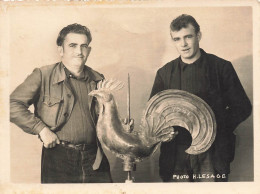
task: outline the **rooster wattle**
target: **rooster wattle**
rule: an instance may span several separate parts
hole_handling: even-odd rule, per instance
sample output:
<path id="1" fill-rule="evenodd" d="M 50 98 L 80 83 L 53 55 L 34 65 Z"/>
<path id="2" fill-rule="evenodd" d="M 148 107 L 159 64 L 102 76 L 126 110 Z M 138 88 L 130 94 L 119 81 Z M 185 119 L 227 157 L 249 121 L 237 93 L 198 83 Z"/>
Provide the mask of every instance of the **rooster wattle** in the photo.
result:
<path id="1" fill-rule="evenodd" d="M 174 131 L 172 126 L 181 126 L 187 129 L 191 133 L 193 141 L 191 147 L 186 152 L 193 154 L 198 154 L 207 150 L 213 142 L 215 137 L 216 125 L 214 114 L 208 105 L 203 101 L 197 97 L 184 91 L 176 90 L 167 90 L 159 93 L 148 101 L 141 124 L 140 129 L 130 132 L 128 129 L 129 126 L 124 124 L 120 118 L 112 91 L 121 89 L 123 86 L 122 82 L 109 80 L 104 80 L 103 82 L 99 82 L 97 89 L 88 94 L 94 96 L 97 98 L 99 105 L 99 116 L 97 124 L 97 136 L 103 147 L 109 150 L 118 157 L 136 162 L 148 157 L 157 150 L 156 149 L 161 142 L 168 141 L 172 139 L 174 135 Z"/>

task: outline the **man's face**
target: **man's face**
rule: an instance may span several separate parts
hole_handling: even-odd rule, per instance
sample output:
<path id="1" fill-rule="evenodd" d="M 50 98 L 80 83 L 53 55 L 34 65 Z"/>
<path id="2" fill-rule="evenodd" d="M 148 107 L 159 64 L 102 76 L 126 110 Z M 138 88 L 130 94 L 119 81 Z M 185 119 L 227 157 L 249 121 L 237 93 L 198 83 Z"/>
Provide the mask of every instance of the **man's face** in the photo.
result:
<path id="1" fill-rule="evenodd" d="M 78 68 L 84 66 L 85 63 L 89 55 L 91 49 L 88 46 L 89 42 L 86 35 L 84 34 L 71 33 L 67 34 L 64 40 L 63 45 L 58 47 L 62 60 L 65 66 L 69 66 L 72 68 Z"/>
<path id="2" fill-rule="evenodd" d="M 187 61 L 192 63 L 193 62 L 200 56 L 199 46 L 199 42 L 201 38 L 201 33 L 199 32 L 196 34 L 194 27 L 190 24 L 188 24 L 186 28 L 182 28 L 181 30 L 177 31 L 171 31 L 171 35 L 174 42 L 176 48 L 184 62 Z"/>

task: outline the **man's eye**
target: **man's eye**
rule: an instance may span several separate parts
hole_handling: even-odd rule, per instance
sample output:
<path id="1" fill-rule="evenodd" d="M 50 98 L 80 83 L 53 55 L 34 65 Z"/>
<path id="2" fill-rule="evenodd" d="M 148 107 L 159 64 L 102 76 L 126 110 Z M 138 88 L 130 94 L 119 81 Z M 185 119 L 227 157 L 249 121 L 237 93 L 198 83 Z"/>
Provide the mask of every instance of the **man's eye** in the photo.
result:
<path id="1" fill-rule="evenodd" d="M 172 39 L 176 42 L 177 41 L 179 41 L 179 39 L 177 38 Z"/>
<path id="2" fill-rule="evenodd" d="M 76 47 L 76 45 L 72 44 L 73 45 L 68 45 L 71 47 Z"/>
<path id="3" fill-rule="evenodd" d="M 188 38 L 192 38 L 194 36 L 190 35 L 188 36 L 186 37 Z"/>
<path id="4" fill-rule="evenodd" d="M 82 45 L 82 47 L 87 48 L 88 48 L 88 45 Z"/>

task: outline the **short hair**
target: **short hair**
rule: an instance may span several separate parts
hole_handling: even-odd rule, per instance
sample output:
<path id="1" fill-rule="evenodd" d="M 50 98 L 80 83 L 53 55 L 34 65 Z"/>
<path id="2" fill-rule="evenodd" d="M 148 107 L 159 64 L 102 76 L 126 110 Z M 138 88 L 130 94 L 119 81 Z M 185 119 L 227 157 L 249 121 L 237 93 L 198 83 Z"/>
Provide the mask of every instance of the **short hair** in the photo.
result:
<path id="1" fill-rule="evenodd" d="M 65 38 L 67 34 L 71 33 L 84 34 L 86 35 L 89 42 L 89 44 L 92 40 L 92 37 L 89 29 L 85 26 L 79 25 L 81 24 L 73 23 L 75 24 L 71 24 L 63 28 L 60 32 L 56 41 L 56 43 L 58 46 L 62 46 Z"/>
<path id="2" fill-rule="evenodd" d="M 195 29 L 196 34 L 200 31 L 200 27 L 196 20 L 195 19 L 195 18 L 190 15 L 184 14 L 181 15 L 176 18 L 171 22 L 170 27 L 171 31 L 178 31 L 182 29 L 183 28 L 185 28 L 189 25 L 187 24 L 191 24 Z"/>

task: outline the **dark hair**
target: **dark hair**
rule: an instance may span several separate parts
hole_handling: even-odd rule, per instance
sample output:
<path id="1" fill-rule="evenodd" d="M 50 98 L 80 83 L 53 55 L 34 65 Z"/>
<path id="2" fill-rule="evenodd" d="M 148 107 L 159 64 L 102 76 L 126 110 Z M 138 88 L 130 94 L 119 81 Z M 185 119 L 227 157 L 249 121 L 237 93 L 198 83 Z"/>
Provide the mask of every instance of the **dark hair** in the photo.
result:
<path id="1" fill-rule="evenodd" d="M 182 29 L 183 28 L 185 28 L 189 25 L 187 24 L 191 24 L 195 29 L 195 31 L 197 34 L 200 30 L 200 27 L 196 20 L 191 16 L 186 14 L 183 14 L 181 15 L 176 18 L 171 22 L 170 27 L 171 31 L 178 31 Z"/>
<path id="2" fill-rule="evenodd" d="M 92 38 L 91 34 L 89 30 L 86 26 L 79 25 L 81 24 L 74 23 L 74 24 L 69 25 L 65 27 L 61 30 L 59 34 L 56 42 L 58 46 L 61 46 L 62 45 L 67 34 L 72 33 L 84 34 L 86 35 L 89 42 L 90 43 L 92 39 Z"/>

